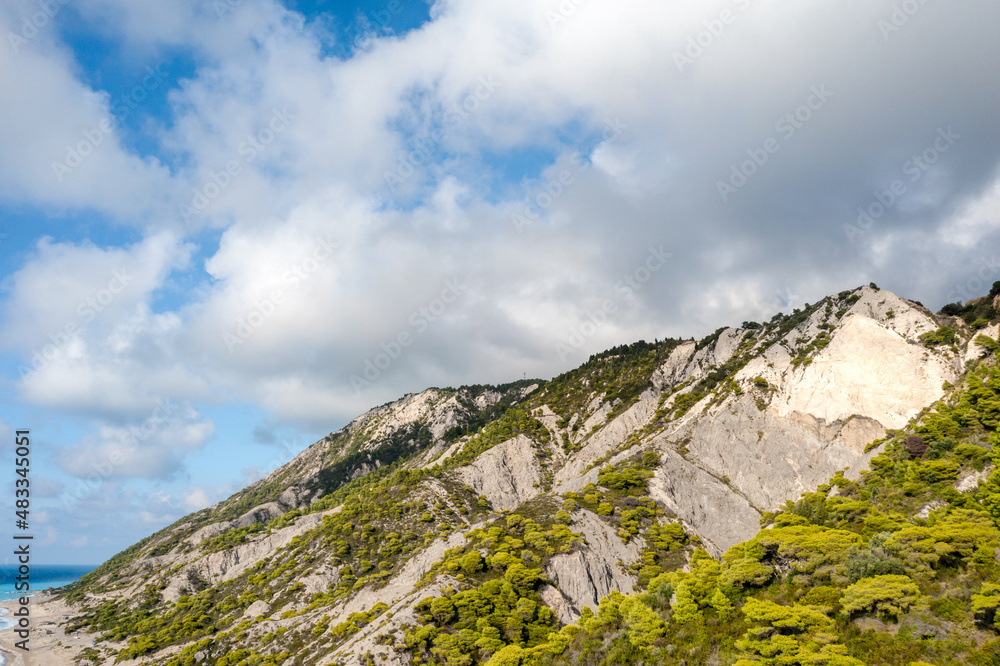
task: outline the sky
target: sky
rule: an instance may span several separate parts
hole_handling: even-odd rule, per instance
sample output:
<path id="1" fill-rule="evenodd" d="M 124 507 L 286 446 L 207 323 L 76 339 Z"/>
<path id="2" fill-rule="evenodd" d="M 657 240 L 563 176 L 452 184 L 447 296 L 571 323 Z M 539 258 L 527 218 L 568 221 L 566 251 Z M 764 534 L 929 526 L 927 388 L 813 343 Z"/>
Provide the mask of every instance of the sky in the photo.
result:
<path id="1" fill-rule="evenodd" d="M 869 281 L 933 308 L 982 295 L 1000 276 L 1000 131 L 1000 4 L 989 2 L 819 0 L 815 2 L 599 0 L 397 0 L 368 2 L 237 0 L 5 0 L 0 11 L 0 437 L 10 445 L 1 502 L 8 515 L 0 534 L 14 532 L 14 431 L 31 430 L 31 531 L 36 563 L 97 563 L 188 513 L 222 500 L 372 407 L 425 388 L 552 377 L 617 344 L 670 337 L 700 337 L 722 326 L 758 321 Z"/>

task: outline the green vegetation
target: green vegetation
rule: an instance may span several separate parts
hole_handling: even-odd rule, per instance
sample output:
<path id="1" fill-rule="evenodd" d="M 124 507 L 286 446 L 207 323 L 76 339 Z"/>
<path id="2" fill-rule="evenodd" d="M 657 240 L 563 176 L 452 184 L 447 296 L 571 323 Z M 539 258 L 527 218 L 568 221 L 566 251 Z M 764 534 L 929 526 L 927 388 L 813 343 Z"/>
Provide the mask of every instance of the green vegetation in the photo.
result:
<path id="1" fill-rule="evenodd" d="M 451 427 L 444 433 L 443 437 L 446 442 L 453 442 L 464 436 L 474 434 L 488 424 L 494 421 L 522 399 L 522 393 L 535 384 L 544 384 L 539 380 L 521 380 L 497 386 L 481 385 L 467 386 L 456 392 L 456 397 L 460 405 L 465 408 L 471 416 L 459 425 Z M 497 402 L 489 404 L 484 408 L 480 408 L 476 403 L 476 399 L 488 393 L 500 393 L 500 398 Z"/>
<path id="2" fill-rule="evenodd" d="M 522 434 L 527 436 L 541 443 L 547 443 L 551 438 L 550 433 L 541 422 L 534 418 L 524 409 L 520 407 L 513 407 L 504 412 L 499 418 L 488 424 L 476 435 L 466 442 L 461 451 L 445 462 L 446 467 L 451 468 L 467 463 L 482 453 L 497 445 Z"/>
<path id="3" fill-rule="evenodd" d="M 988 295 L 972 300 L 965 304 L 959 303 L 948 304 L 942 308 L 941 314 L 958 317 L 975 330 L 984 327 L 990 323 L 1000 320 L 1000 314 L 994 306 L 994 301 L 1000 294 L 1000 280 L 994 283 Z"/>
<path id="4" fill-rule="evenodd" d="M 951 345 L 955 343 L 957 338 L 954 330 L 948 326 L 943 326 L 934 331 L 922 334 L 918 337 L 926 345 L 931 347 L 939 345 Z"/>
<path id="5" fill-rule="evenodd" d="M 414 663 L 473 663 L 486 661 L 509 646 L 528 648 L 548 643 L 559 628 L 554 614 L 542 602 L 537 590 L 546 582 L 540 570 L 551 555 L 567 551 L 580 540 L 568 527 L 556 521 L 541 523 L 517 512 L 470 533 L 468 543 L 463 547 L 448 551 L 445 556 L 425 578 L 428 582 L 441 573 L 452 574 L 466 589 L 445 588 L 441 596 L 424 598 L 414 608 L 420 616 L 420 625 L 406 630 L 405 644 L 414 656 Z M 535 513 L 552 514 L 543 506 L 534 506 Z"/>
<path id="6" fill-rule="evenodd" d="M 608 416 L 609 420 L 628 409 L 644 391 L 652 386 L 653 372 L 664 363 L 669 355 L 683 341 L 668 339 L 651 343 L 643 341 L 616 347 L 590 357 L 587 362 L 575 369 L 554 378 L 532 396 L 534 406 L 548 405 L 560 418 L 559 427 L 568 427 L 571 419 L 586 413 L 586 406 L 596 397 L 601 397 L 612 405 L 612 411 Z M 568 442 L 564 442 L 564 448 L 568 451 L 574 449 Z M 578 420 L 573 426 L 574 431 L 582 424 Z"/>

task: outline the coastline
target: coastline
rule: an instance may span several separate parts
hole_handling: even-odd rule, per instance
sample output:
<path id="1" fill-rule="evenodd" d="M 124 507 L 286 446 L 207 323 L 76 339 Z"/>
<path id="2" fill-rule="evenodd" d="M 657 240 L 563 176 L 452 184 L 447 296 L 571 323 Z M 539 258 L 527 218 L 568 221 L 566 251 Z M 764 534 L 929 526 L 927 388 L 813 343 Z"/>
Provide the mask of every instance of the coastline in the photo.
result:
<path id="1" fill-rule="evenodd" d="M 77 663 L 79 654 L 90 645 L 94 637 L 81 631 L 68 635 L 64 632 L 64 624 L 73 614 L 71 607 L 62 600 L 55 599 L 49 594 L 42 592 L 33 596 L 31 606 L 31 619 L 30 652 L 25 652 L 15 647 L 18 637 L 11 629 L 0 630 L 0 652 L 6 659 L 6 665 L 0 663 L 0 666 L 72 666 Z M 2 600 L 0 606 L 11 613 L 16 606 L 16 600 Z"/>

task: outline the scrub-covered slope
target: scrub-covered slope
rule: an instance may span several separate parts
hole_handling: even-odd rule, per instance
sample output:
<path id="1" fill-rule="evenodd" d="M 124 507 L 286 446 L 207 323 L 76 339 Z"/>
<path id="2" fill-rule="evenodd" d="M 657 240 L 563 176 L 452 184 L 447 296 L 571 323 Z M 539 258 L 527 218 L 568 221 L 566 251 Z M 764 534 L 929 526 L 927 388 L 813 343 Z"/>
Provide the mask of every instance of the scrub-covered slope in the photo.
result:
<path id="1" fill-rule="evenodd" d="M 373 410 L 313 446 L 273 474 L 214 507 L 193 514 L 115 557 L 68 591 L 77 609 L 75 625 L 100 634 L 92 658 L 126 663 L 189 664 L 300 664 L 511 663 L 588 649 L 566 624 L 590 621 L 601 600 L 656 585 L 660 592 L 678 587 L 678 570 L 720 566 L 711 557 L 734 552 L 785 505 L 843 472 L 841 486 L 852 489 L 879 449 L 871 441 L 897 438 L 990 350 L 984 334 L 997 338 L 996 309 L 935 316 L 917 304 L 871 286 L 839 294 L 764 323 L 720 330 L 701 341 L 668 340 L 617 347 L 552 380 L 424 391 Z M 763 586 L 788 573 L 786 562 L 762 558 L 744 565 Z M 660 618 L 671 608 L 668 597 L 642 605 Z M 667 650 L 667 629 L 652 644 L 627 650 Z M 743 602 L 734 582 L 720 587 L 733 604 Z M 705 600 L 701 586 L 691 596 L 703 616 Z M 647 617 L 647 611 L 630 605 L 623 618 Z M 612 631 L 603 624 L 586 632 Z"/>

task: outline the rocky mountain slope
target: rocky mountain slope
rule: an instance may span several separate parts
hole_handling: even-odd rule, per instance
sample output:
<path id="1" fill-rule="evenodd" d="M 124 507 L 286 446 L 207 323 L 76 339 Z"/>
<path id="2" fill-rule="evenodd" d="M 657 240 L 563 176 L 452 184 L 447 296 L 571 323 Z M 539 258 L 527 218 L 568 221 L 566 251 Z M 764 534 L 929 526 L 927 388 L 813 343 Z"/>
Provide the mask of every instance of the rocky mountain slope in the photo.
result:
<path id="1" fill-rule="evenodd" d="M 706 554 L 716 558 L 743 546 L 789 502 L 809 495 L 836 475 L 853 484 L 898 433 L 918 422 L 990 354 L 997 335 L 996 293 L 974 306 L 989 316 L 973 318 L 962 308 L 936 315 L 916 303 L 871 286 L 841 293 L 767 322 L 722 329 L 700 341 L 668 340 L 622 346 L 594 356 L 586 364 L 552 380 L 424 391 L 372 410 L 304 451 L 296 459 L 226 501 L 187 517 L 114 557 L 65 593 L 78 610 L 74 626 L 101 634 L 87 658 L 131 664 L 291 664 L 522 663 L 512 651 L 545 645 L 551 658 L 576 635 L 563 627 L 594 616 L 602 598 L 646 589 L 672 571 L 691 570 Z"/>

